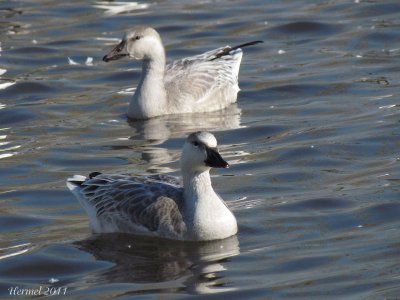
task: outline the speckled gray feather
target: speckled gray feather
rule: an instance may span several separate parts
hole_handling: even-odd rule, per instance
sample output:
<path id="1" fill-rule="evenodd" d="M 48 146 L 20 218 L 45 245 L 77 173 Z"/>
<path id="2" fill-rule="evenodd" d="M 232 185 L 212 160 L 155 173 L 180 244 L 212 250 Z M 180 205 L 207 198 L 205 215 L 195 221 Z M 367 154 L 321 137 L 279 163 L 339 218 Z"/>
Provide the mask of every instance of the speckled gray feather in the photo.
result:
<path id="1" fill-rule="evenodd" d="M 132 230 L 132 225 L 142 226 L 151 231 L 161 231 L 169 233 L 171 236 L 180 235 L 185 231 L 185 225 L 180 211 L 183 201 L 183 191 L 182 187 L 178 186 L 179 180 L 174 177 L 165 175 L 154 175 L 146 177 L 136 177 L 121 175 L 114 175 L 100 174 L 92 178 L 80 183 L 82 196 L 91 204 L 96 211 L 97 217 L 100 222 L 104 221 L 108 223 L 112 223 L 119 228 L 120 232 L 128 232 Z"/>

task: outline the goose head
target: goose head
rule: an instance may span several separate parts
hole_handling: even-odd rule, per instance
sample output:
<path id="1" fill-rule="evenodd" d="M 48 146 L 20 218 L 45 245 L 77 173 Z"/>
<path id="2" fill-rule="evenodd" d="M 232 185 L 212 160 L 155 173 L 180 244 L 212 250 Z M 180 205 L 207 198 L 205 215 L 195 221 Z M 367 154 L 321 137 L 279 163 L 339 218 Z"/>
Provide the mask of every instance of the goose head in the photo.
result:
<path id="1" fill-rule="evenodd" d="M 181 166 L 182 170 L 188 171 L 201 172 L 208 170 L 212 168 L 228 168 L 229 166 L 227 162 L 222 158 L 218 151 L 217 146 L 217 142 L 216 138 L 212 134 L 208 132 L 196 132 L 189 135 L 183 147 L 181 159 Z"/>
<path id="2" fill-rule="evenodd" d="M 137 27 L 132 30 L 128 31 L 124 36 L 121 42 L 111 50 L 108 54 L 103 57 L 103 61 L 108 62 L 108 61 L 117 60 L 127 56 L 139 60 L 149 60 L 154 59 L 161 56 L 164 57 L 165 55 L 163 46 L 161 38 L 157 31 L 150 27 Z"/>

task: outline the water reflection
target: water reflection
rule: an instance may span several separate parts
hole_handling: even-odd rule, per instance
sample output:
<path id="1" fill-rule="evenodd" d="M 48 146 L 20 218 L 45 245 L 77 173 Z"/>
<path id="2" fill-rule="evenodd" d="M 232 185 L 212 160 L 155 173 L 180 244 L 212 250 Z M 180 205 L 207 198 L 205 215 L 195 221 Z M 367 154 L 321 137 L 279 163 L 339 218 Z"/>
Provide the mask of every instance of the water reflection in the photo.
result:
<path id="1" fill-rule="evenodd" d="M 2 90 L 8 88 L 10 86 L 11 86 L 16 83 L 15 81 L 11 79 L 3 78 L 2 75 L 4 75 L 7 71 L 7 69 L 0 68 L 0 90 Z M 1 55 L 2 50 L 1 45 L 1 41 L 0 43 L 0 57 Z M 0 102 L 0 109 L 3 108 L 4 108 L 2 104 Z"/>
<path id="2" fill-rule="evenodd" d="M 30 243 L 24 243 L 19 245 L 9 246 L 3 247 L 3 245 L 1 245 L 0 250 L 0 260 L 15 256 L 21 255 L 29 251 L 33 248 L 33 245 Z"/>
<path id="3" fill-rule="evenodd" d="M 155 143 L 161 143 L 170 138 L 179 137 L 184 136 L 191 132 L 201 130 L 207 130 L 214 131 L 239 128 L 240 126 L 240 116 L 241 112 L 236 103 L 223 110 L 218 111 L 198 114 L 187 114 L 169 115 L 142 121 L 129 121 L 130 126 L 139 134 L 134 138 L 139 138 L 154 142 Z"/>
<path id="4" fill-rule="evenodd" d="M 10 141 L 9 134 L 10 128 L 0 128 L 0 159 L 7 158 L 15 155 L 19 153 L 16 150 L 20 148 L 21 146 L 14 143 L 15 142 Z M 0 111 L 3 107 L 1 103 L 0 102 Z M 1 126 L 1 121 L 0 124 Z"/>
<path id="5" fill-rule="evenodd" d="M 99 260 L 113 262 L 114 266 L 98 274 L 95 279 L 96 283 L 157 283 L 184 279 L 183 283 L 187 292 L 198 293 L 220 292 L 232 289 L 224 286 L 222 271 L 226 270 L 227 259 L 240 253 L 238 240 L 236 236 L 223 240 L 204 242 L 182 242 L 142 237 L 126 234 L 102 234 L 93 236 L 88 239 L 74 243 L 79 249 L 89 253 Z"/>
<path id="6" fill-rule="evenodd" d="M 145 3 L 129 2 L 113 2 L 99 1 L 92 5 L 96 8 L 104 10 L 104 14 L 107 16 L 112 16 L 116 15 L 121 14 L 131 13 L 138 10 L 143 10 L 148 8 L 149 4 Z"/>
<path id="7" fill-rule="evenodd" d="M 134 141 L 141 140 L 146 140 L 145 145 L 140 145 L 140 151 L 142 154 L 142 159 L 154 167 L 174 161 L 179 157 L 173 157 L 169 150 L 159 146 L 171 138 L 184 138 L 190 133 L 203 130 L 215 132 L 230 129 L 235 129 L 240 127 L 240 120 L 241 112 L 236 103 L 223 110 L 214 112 L 198 114 L 187 114 L 164 116 L 143 121 L 129 121 L 129 125 L 134 129 L 135 133 L 129 138 Z M 163 170 L 167 172 L 172 170 Z"/>

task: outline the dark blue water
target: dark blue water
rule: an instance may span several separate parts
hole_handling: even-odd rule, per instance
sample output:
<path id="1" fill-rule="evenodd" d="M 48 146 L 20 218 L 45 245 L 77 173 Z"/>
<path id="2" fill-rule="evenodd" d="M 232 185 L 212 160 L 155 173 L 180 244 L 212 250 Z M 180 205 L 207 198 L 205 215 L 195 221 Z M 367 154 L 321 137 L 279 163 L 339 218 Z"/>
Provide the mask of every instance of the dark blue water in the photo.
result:
<path id="1" fill-rule="evenodd" d="M 209 1 L 198 2 L 174 1 L 141 2 L 139 7 L 129 2 L 65 1 L 5 1 L 0 2 L 0 296 L 15 299 L 37 294 L 72 299 L 159 299 L 202 298 L 268 299 L 394 299 L 400 297 L 400 141 L 400 71 L 400 3 L 396 1 Z M 187 133 L 201 129 L 212 131 L 218 138 L 222 154 L 230 162 L 231 168 L 213 172 L 214 187 L 233 210 L 239 223 L 239 234 L 227 240 L 205 243 L 182 243 L 120 235 L 91 235 L 86 214 L 64 184 L 68 176 L 96 171 L 142 175 L 153 173 L 178 174 L 180 150 Z M 126 60 L 105 64 L 101 60 L 127 29 L 144 24 L 155 27 L 161 34 L 170 60 L 196 54 L 228 44 L 233 45 L 253 40 L 264 40 L 264 44 L 245 49 L 240 75 L 240 91 L 238 103 L 221 112 L 186 116 L 169 116 L 146 121 L 129 122 L 125 115 L 128 102 L 140 76 L 140 63 Z"/>

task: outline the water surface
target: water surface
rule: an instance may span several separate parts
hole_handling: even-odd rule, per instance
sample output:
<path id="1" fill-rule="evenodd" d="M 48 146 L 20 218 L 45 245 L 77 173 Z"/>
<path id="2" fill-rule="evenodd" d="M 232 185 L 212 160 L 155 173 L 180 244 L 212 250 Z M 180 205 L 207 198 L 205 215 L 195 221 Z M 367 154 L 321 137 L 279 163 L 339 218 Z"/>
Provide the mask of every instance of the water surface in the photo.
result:
<path id="1" fill-rule="evenodd" d="M 126 2 L 4 0 L 0 4 L 0 296 L 7 298 L 16 286 L 27 289 L 47 288 L 71 299 L 128 299 L 133 297 L 173 299 L 189 297 L 247 299 L 385 299 L 400 297 L 400 287 L 399 119 L 400 45 L 400 4 L 396 1 L 245 1 L 203 1 L 196 3 L 181 1 Z M 239 235 L 226 240 L 204 243 L 182 243 L 120 235 L 92 235 L 84 212 L 65 185 L 66 178 L 74 174 L 87 174 L 92 171 L 137 174 L 164 173 L 178 175 L 180 150 L 187 134 L 196 130 L 210 130 L 218 137 L 222 155 L 230 162 L 231 168 L 212 172 L 214 187 L 234 211 L 239 223 Z M 266 43 L 245 49 L 240 76 L 239 102 L 223 111 L 198 115 L 170 116 L 144 121 L 128 121 L 125 114 L 128 102 L 140 77 L 140 63 L 125 60 L 104 64 L 101 59 L 131 26 L 144 24 L 154 26 L 161 34 L 170 60 L 196 54 L 227 44 L 233 45 L 260 39 Z"/>

